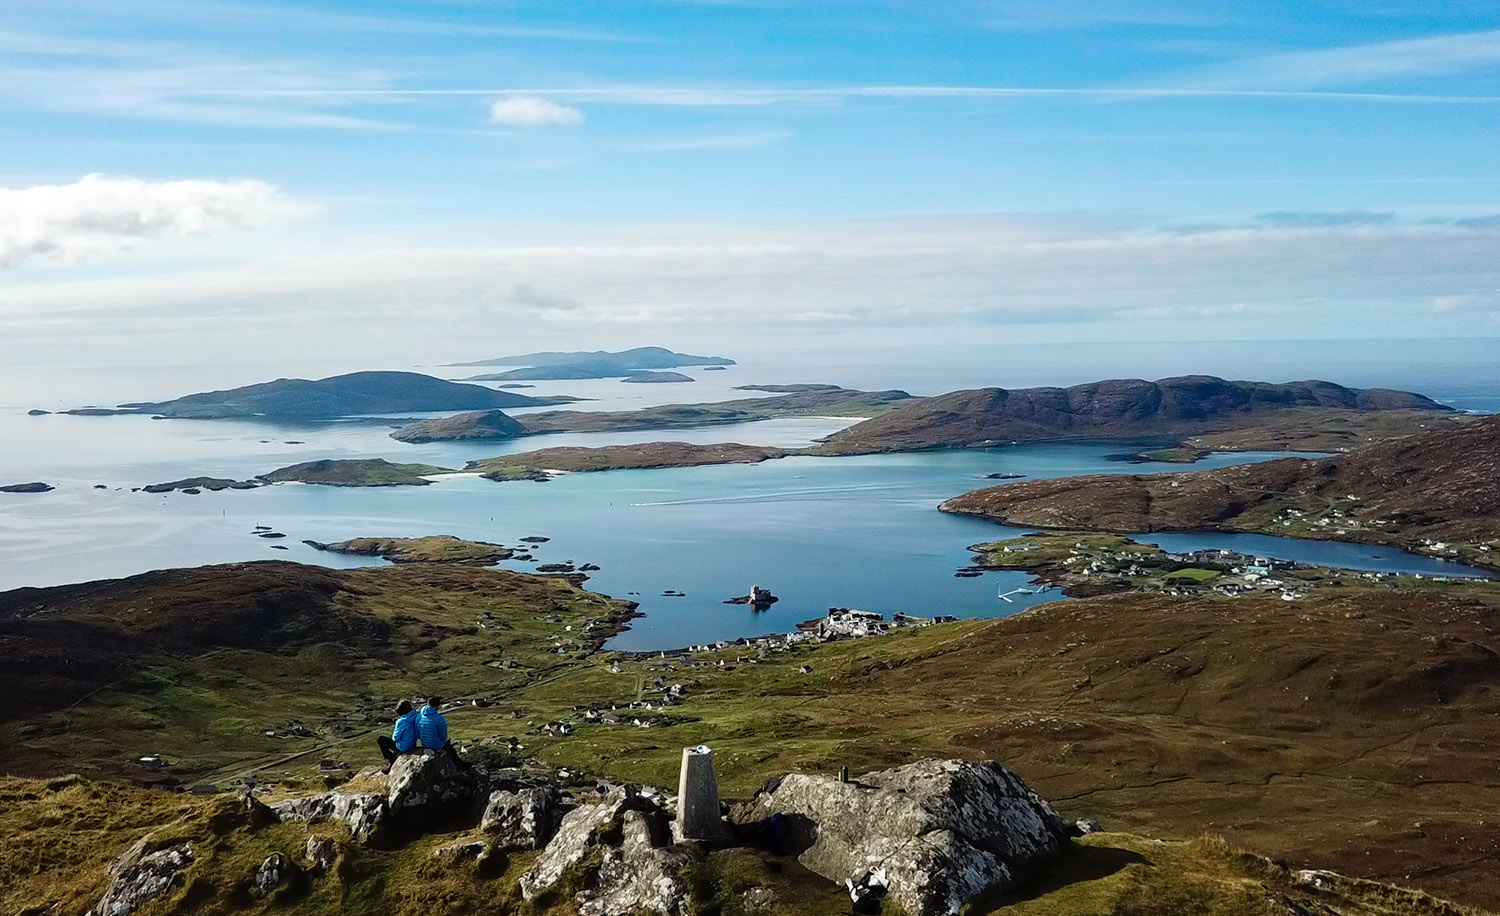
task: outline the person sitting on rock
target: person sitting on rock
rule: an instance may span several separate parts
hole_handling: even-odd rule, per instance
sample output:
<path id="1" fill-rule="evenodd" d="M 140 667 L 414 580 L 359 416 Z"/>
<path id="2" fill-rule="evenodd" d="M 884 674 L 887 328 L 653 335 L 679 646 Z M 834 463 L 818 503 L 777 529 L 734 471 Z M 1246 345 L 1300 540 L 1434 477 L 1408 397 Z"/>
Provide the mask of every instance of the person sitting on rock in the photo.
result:
<path id="1" fill-rule="evenodd" d="M 429 698 L 426 705 L 417 713 L 416 728 L 423 749 L 435 753 L 446 752 L 454 764 L 465 771 L 473 767 L 461 758 L 456 748 L 449 739 L 446 719 L 439 710 L 443 699 L 435 696 Z"/>
<path id="2" fill-rule="evenodd" d="M 410 753 L 416 749 L 418 738 L 417 720 L 418 714 L 409 700 L 402 700 L 396 708 L 396 719 L 391 737 L 381 735 L 376 738 L 382 755 L 387 762 L 383 772 L 388 773 L 391 766 L 401 754 Z"/>

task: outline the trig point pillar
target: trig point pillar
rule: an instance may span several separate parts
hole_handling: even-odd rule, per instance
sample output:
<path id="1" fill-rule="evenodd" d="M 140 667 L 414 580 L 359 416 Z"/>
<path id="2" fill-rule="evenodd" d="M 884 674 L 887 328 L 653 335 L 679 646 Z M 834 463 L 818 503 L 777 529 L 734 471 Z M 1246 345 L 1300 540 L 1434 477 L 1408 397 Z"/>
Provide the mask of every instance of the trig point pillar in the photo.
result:
<path id="1" fill-rule="evenodd" d="M 724 831 L 712 751 L 705 745 L 684 749 L 679 782 L 676 833 L 679 839 L 712 840 L 720 838 Z"/>

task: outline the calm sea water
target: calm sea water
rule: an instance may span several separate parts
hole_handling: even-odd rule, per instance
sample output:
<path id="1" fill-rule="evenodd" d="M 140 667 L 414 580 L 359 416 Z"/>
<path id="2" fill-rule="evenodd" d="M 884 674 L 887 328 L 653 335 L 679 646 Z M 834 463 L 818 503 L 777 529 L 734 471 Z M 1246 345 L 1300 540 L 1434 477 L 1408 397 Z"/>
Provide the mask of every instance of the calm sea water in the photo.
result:
<path id="1" fill-rule="evenodd" d="M 1040 477 L 1152 470 L 1104 460 L 1122 444 L 1025 446 L 1001 450 L 775 461 L 763 465 L 575 474 L 545 484 L 453 477 L 424 488 L 341 489 L 293 485 L 194 496 L 131 493 L 128 488 L 197 474 L 243 478 L 289 463 L 326 457 L 378 456 L 457 467 L 474 458 L 549 445 L 590 445 L 663 439 L 798 446 L 817 440 L 851 421 L 811 418 L 662 433 L 562 435 L 503 443 L 409 445 L 393 441 L 379 424 L 274 425 L 237 421 L 154 421 L 144 417 L 27 417 L 24 410 L 164 397 L 287 374 L 321 376 L 359 366 L 320 367 L 141 366 L 110 369 L 39 367 L 0 378 L 0 481 L 46 480 L 59 486 L 52 494 L 0 497 L 0 588 L 73 582 L 170 567 L 275 557 L 344 567 L 371 561 L 315 552 L 299 542 L 369 535 L 411 536 L 442 533 L 514 545 L 527 534 L 553 538 L 536 552 L 540 560 L 598 563 L 590 587 L 640 601 L 647 616 L 613 643 L 621 649 L 652 649 L 788 629 L 835 606 L 971 617 L 1007 614 L 1054 596 L 995 596 L 1027 583 L 1022 573 L 992 573 L 978 579 L 954 578 L 970 544 L 1016 533 L 998 525 L 936 512 L 938 501 L 990 482 L 982 476 L 999 470 Z M 1406 348 L 1416 355 L 1396 365 L 1380 359 L 1385 343 L 1360 349 L 1346 345 L 1211 352 L 1172 347 L 1064 353 L 1048 348 L 775 355 L 721 372 L 697 373 L 693 385 L 627 385 L 612 381 L 542 382 L 531 392 L 592 397 L 586 408 L 611 409 L 746 396 L 733 385 L 797 381 L 835 382 L 857 387 L 902 387 L 920 394 L 986 384 L 1063 384 L 1113 375 L 1158 376 L 1193 371 L 1275 379 L 1325 377 L 1351 384 L 1407 387 L 1480 411 L 1500 392 L 1494 358 L 1474 347 Z M 1363 569 L 1452 574 L 1463 568 L 1380 548 L 1276 539 L 1230 543 L 1215 535 L 1172 535 L 1167 547 L 1235 546 L 1284 557 Z M 754 583 L 783 598 L 765 614 L 721 603 Z M 1273 457 L 1241 453 L 1199 463 L 1205 468 Z M 269 525 L 287 537 L 273 541 L 253 536 L 255 525 Z"/>

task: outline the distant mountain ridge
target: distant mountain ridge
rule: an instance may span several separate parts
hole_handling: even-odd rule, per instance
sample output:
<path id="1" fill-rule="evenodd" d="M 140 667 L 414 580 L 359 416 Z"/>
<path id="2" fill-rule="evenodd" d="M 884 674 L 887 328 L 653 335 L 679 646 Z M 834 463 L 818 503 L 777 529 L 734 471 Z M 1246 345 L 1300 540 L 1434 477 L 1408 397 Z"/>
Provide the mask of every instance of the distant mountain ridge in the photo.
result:
<path id="1" fill-rule="evenodd" d="M 573 399 L 538 398 L 476 385 L 460 384 L 412 372 L 363 371 L 316 380 L 286 378 L 232 389 L 197 393 L 166 401 L 121 404 L 122 410 L 181 418 L 219 418 L 252 417 L 296 419 L 326 419 L 360 415 L 535 406 L 561 403 Z"/>
<path id="2" fill-rule="evenodd" d="M 639 347 L 620 351 L 546 351 L 468 362 L 451 363 L 447 365 L 460 367 L 471 366 L 521 366 L 538 368 L 586 363 L 606 363 L 621 369 L 645 370 L 703 366 L 724 366 L 737 365 L 733 359 L 710 356 L 699 356 L 677 352 L 661 347 Z M 604 376 L 572 376 L 577 377 L 608 377 Z M 553 378 L 567 376 L 547 376 Z"/>
<path id="3" fill-rule="evenodd" d="M 1331 408 L 1354 411 L 1423 410 L 1450 413 L 1451 409 L 1419 394 L 1385 389 L 1356 389 L 1324 381 L 1277 383 L 1227 380 L 1210 376 L 1185 376 L 1157 380 L 1113 379 L 1062 388 L 1050 387 L 1019 389 L 988 388 L 960 391 L 912 401 L 832 436 L 822 450 L 846 454 L 1077 438 L 1179 436 L 1233 426 L 1273 411 L 1298 408 Z"/>

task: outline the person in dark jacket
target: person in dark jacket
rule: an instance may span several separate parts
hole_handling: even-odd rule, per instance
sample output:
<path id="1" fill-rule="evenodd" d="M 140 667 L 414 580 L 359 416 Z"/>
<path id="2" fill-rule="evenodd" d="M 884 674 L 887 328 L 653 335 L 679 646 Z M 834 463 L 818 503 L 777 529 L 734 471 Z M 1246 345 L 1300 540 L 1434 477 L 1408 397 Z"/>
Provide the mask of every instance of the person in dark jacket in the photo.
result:
<path id="1" fill-rule="evenodd" d="M 418 714 L 409 700 L 402 700 L 396 708 L 397 718 L 390 738 L 383 735 L 376 737 L 382 755 L 387 762 L 383 772 L 388 773 L 391 766 L 401 754 L 409 753 L 415 750 L 419 739 L 418 728 Z"/>
<path id="2" fill-rule="evenodd" d="M 416 720 L 416 729 L 422 748 L 436 753 L 446 752 L 455 765 L 464 770 L 472 769 L 472 765 L 462 759 L 449 738 L 446 719 L 439 710 L 442 702 L 442 698 L 434 696 L 429 698 L 426 705 L 418 712 Z"/>

